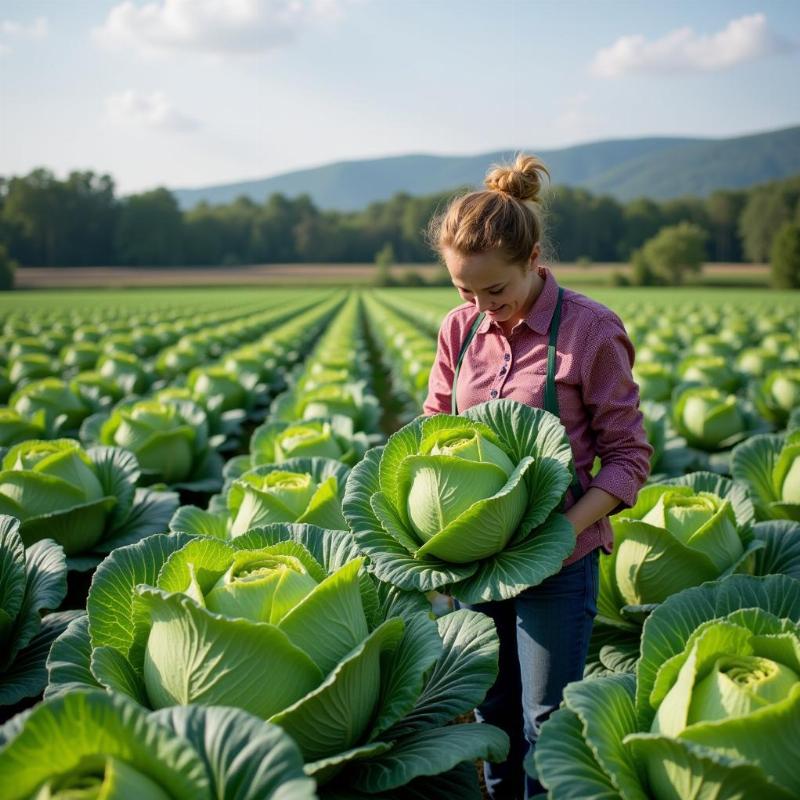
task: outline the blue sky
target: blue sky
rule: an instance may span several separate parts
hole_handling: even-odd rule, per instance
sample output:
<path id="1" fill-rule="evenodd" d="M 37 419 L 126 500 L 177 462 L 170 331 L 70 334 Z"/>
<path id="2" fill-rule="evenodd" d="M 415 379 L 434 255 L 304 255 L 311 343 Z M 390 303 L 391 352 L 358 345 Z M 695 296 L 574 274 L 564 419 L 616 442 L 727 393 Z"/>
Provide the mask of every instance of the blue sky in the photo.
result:
<path id="1" fill-rule="evenodd" d="M 112 173 L 122 194 L 159 185 L 187 187 L 255 178 L 338 160 L 408 153 L 465 154 L 508 148 L 549 149 L 602 139 L 662 135 L 724 137 L 800 125 L 800 3 L 795 0 L 741 2 L 737 0 L 602 1 L 439 0 L 0 0 L 0 175 L 20 174 L 42 164 L 63 175 L 72 168 Z"/>

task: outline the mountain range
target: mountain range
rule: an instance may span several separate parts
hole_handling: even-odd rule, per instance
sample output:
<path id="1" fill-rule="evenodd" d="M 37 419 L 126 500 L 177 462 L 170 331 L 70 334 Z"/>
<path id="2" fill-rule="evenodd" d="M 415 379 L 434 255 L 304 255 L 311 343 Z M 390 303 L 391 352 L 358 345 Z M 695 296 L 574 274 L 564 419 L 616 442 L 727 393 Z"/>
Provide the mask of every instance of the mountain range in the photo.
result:
<path id="1" fill-rule="evenodd" d="M 784 129 L 723 139 L 664 137 L 598 141 L 559 149 L 521 148 L 542 158 L 550 171 L 554 184 L 585 188 L 593 193 L 610 195 L 623 202 L 642 196 L 658 201 L 686 195 L 705 196 L 718 189 L 740 189 L 800 173 L 800 125 Z M 401 191 L 413 195 L 433 194 L 464 186 L 479 186 L 491 164 L 513 160 L 514 151 L 506 150 L 463 156 L 414 154 L 337 162 L 248 181 L 196 188 L 172 190 L 182 208 L 189 209 L 203 201 L 213 204 L 227 204 L 243 194 L 259 203 L 275 192 L 294 197 L 307 193 L 318 207 L 328 210 L 352 211 L 363 208 L 372 202 L 384 200 Z"/>

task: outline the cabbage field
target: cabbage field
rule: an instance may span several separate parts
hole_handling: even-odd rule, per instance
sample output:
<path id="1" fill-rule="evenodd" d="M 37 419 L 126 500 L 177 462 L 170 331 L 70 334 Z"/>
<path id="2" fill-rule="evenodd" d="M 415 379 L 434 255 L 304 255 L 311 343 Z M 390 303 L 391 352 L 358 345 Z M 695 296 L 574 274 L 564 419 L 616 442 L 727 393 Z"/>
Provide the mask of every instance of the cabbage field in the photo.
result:
<path id="1" fill-rule="evenodd" d="M 556 573 L 574 546 L 574 531 L 560 510 L 573 470 L 570 445 L 557 417 L 507 400 L 488 401 L 457 416 L 419 417 L 441 319 L 458 301 L 452 289 L 249 289 L 14 293 L 0 303 L 0 797 L 59 800 L 382 798 L 481 798 L 477 760 L 503 761 L 509 748 L 505 733 L 470 716 L 497 678 L 498 640 L 491 619 L 453 603 L 506 599 Z M 622 317 L 638 352 L 634 369 L 652 453 L 651 476 L 634 506 L 612 517 L 615 553 L 601 557 L 598 609 L 584 680 L 568 685 L 563 704 L 544 725 L 535 756 L 524 765 L 556 799 L 800 798 L 800 295 L 763 290 L 592 290 Z"/>

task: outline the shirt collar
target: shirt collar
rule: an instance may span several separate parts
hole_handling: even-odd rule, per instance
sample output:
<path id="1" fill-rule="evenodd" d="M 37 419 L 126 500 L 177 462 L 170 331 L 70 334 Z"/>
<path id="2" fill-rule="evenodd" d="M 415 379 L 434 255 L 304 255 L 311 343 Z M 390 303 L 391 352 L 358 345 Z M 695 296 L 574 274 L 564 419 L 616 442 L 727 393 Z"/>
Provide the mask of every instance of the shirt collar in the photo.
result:
<path id="1" fill-rule="evenodd" d="M 539 334 L 546 334 L 550 327 L 557 300 L 559 286 L 551 271 L 547 267 L 539 266 L 538 273 L 545 281 L 543 288 L 527 315 L 520 321 Z M 500 325 L 487 316 L 475 332 L 479 334 L 487 333 L 493 327 L 502 332 Z"/>

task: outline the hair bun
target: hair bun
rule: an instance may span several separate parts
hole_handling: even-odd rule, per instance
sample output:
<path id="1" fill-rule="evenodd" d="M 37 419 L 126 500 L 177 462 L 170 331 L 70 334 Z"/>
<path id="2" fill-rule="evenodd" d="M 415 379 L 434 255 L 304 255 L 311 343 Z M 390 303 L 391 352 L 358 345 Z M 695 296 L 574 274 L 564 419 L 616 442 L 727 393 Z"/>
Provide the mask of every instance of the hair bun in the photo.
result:
<path id="1" fill-rule="evenodd" d="M 495 166 L 487 175 L 485 179 L 485 185 L 488 190 L 495 191 L 506 194 L 520 201 L 538 202 L 543 185 L 542 174 L 546 174 L 549 178 L 550 174 L 542 161 L 534 156 L 521 154 L 516 157 L 514 166 Z"/>

